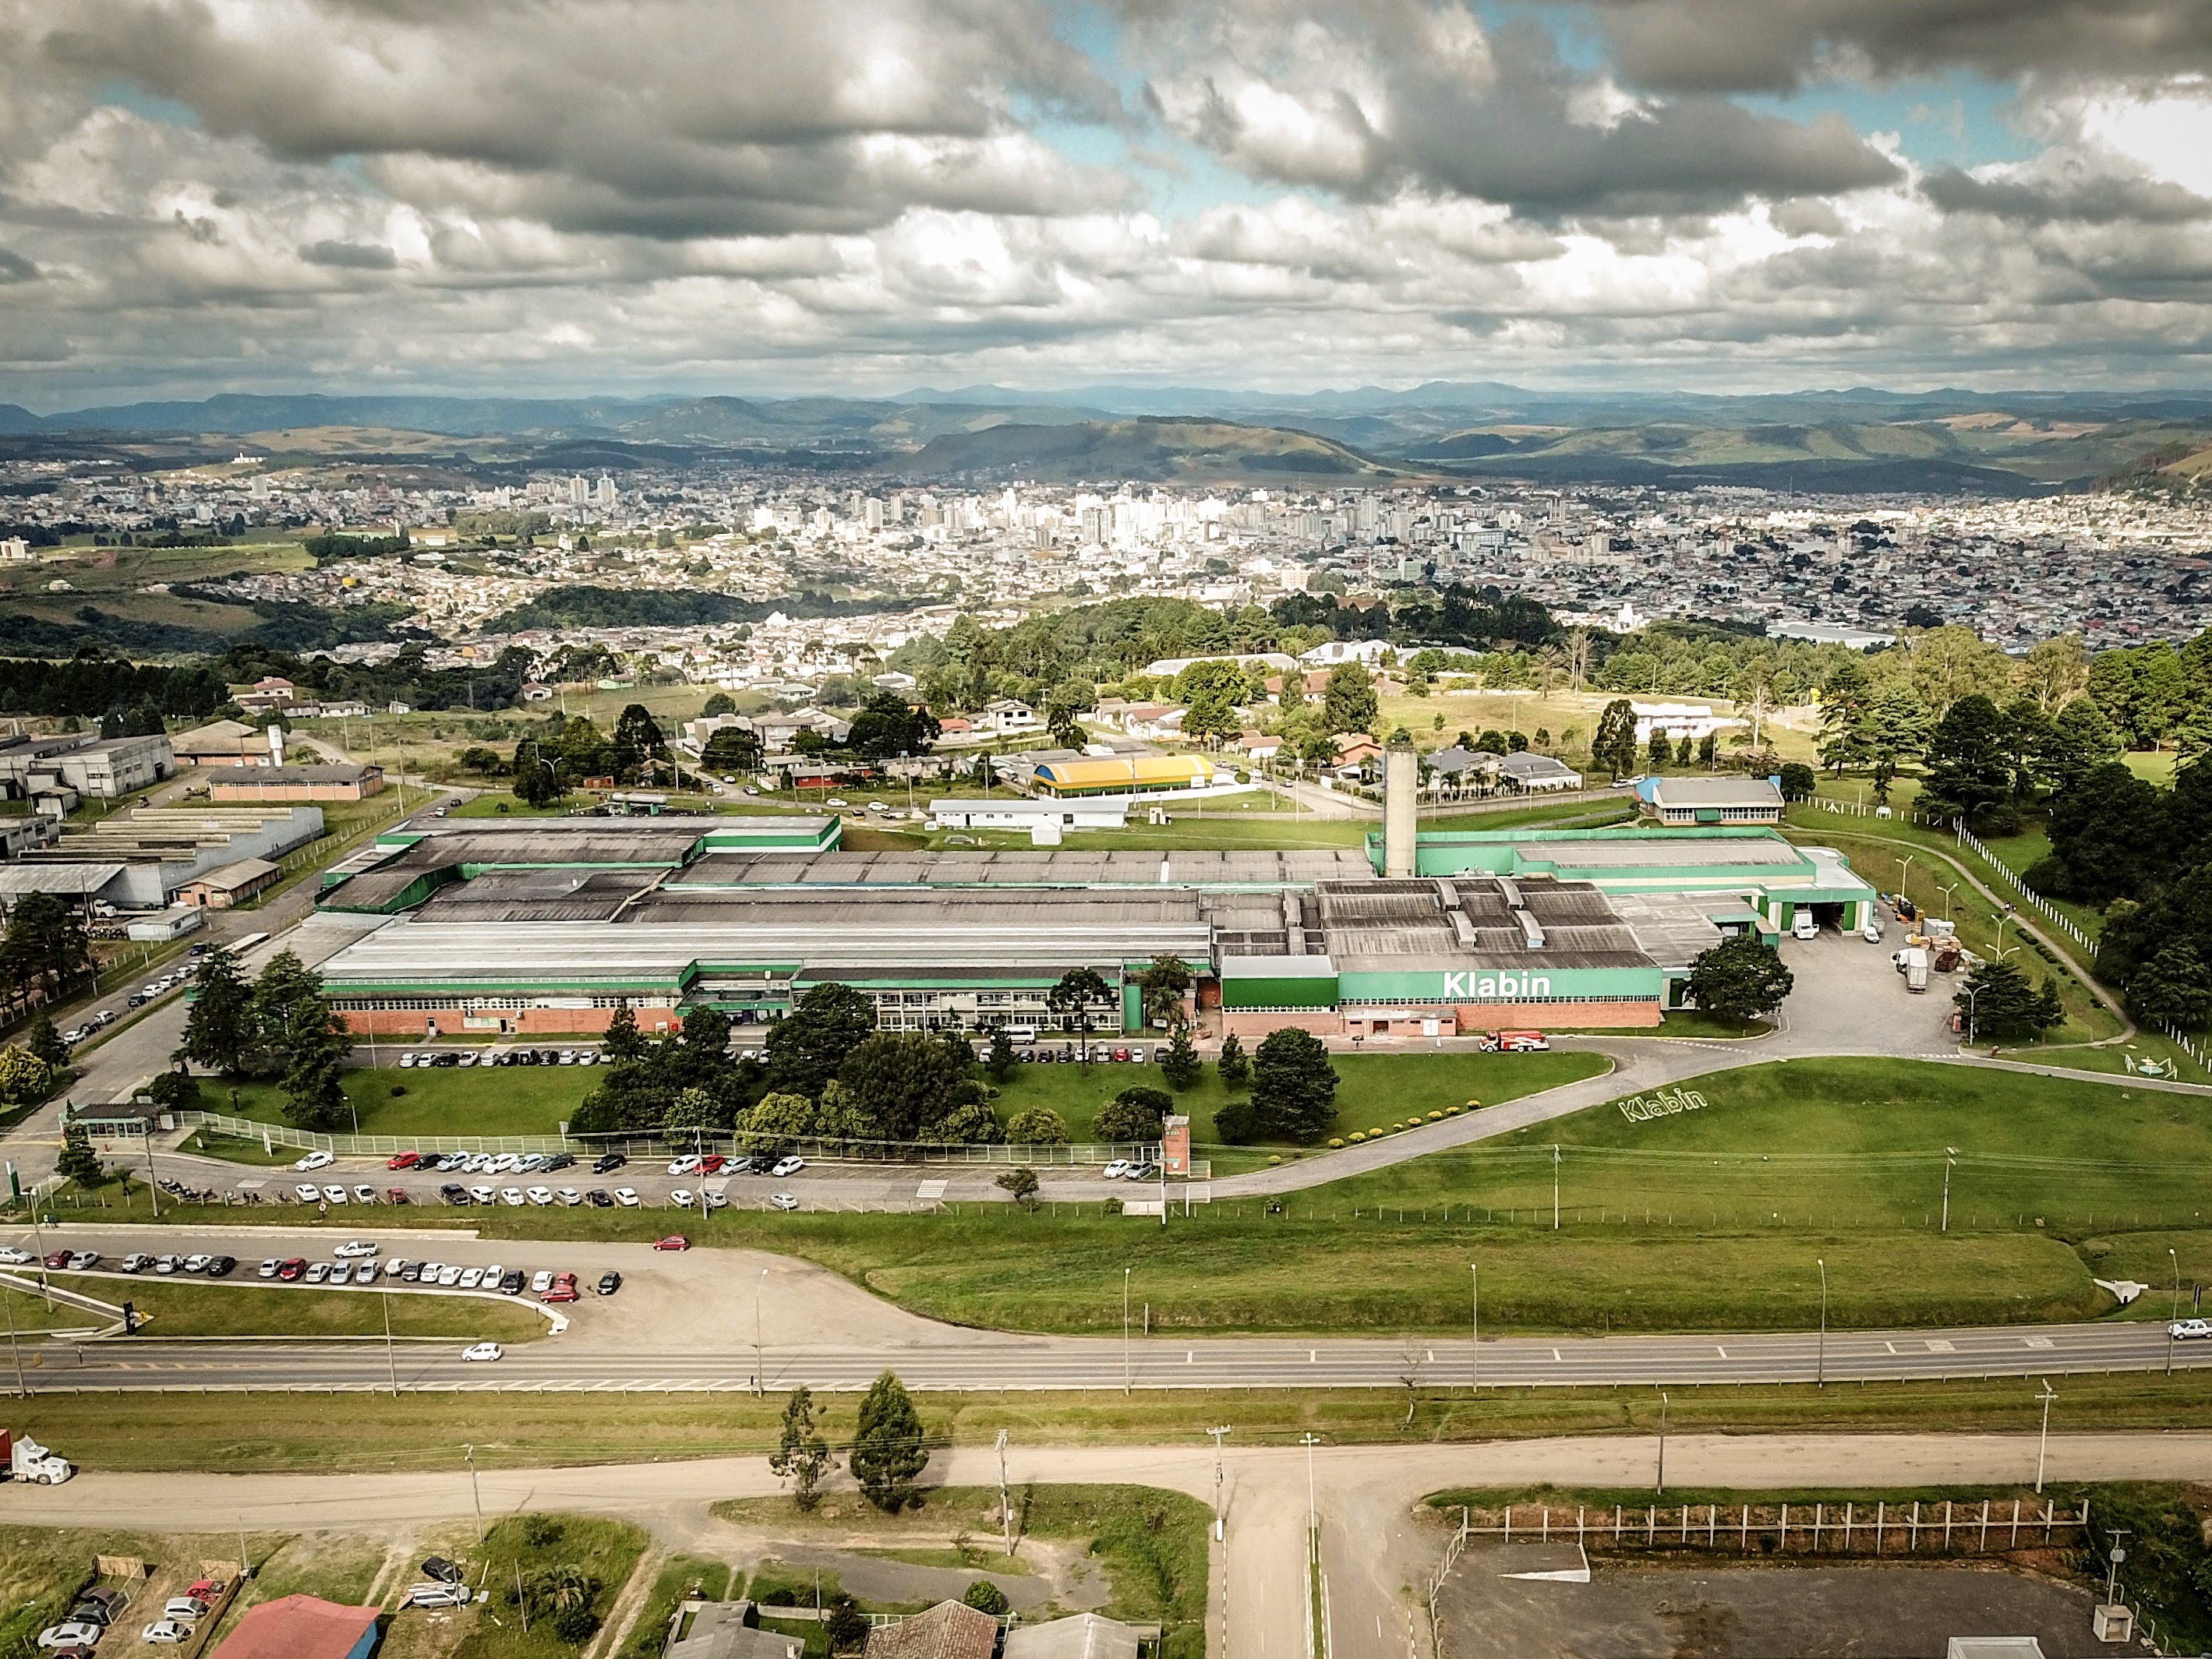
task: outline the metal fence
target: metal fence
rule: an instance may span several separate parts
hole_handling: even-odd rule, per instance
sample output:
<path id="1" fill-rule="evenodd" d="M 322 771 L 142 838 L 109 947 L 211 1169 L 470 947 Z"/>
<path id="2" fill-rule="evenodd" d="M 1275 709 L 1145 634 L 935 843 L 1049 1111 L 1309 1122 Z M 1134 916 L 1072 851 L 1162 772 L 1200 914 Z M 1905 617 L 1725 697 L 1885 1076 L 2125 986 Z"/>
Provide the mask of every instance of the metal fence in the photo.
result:
<path id="1" fill-rule="evenodd" d="M 329 1133 L 197 1109 L 183 1109 L 173 1114 L 178 1126 L 261 1144 L 271 1154 L 277 1147 L 347 1155 L 390 1157 L 404 1152 L 489 1153 L 568 1152 L 588 1156 L 613 1151 L 633 1158 L 714 1153 L 726 1157 L 763 1151 L 798 1153 L 811 1162 L 867 1164 L 946 1164 L 1048 1167 L 1101 1165 L 1115 1160 L 1158 1163 L 1162 1149 L 1158 1143 L 984 1144 L 836 1140 L 805 1138 L 777 1140 L 772 1147 L 754 1148 L 747 1136 L 703 1135 L 672 1142 L 660 1137 L 553 1135 L 468 1137 Z"/>
<path id="2" fill-rule="evenodd" d="M 1954 827 L 1959 842 L 1971 848 L 2005 878 L 2008 883 L 2046 919 L 2094 957 L 2098 951 L 2098 942 L 2031 886 L 1971 831 L 1960 825 Z"/>
<path id="3" fill-rule="evenodd" d="M 1727 1551 L 1741 1553 L 1976 1554 L 2091 1541 L 2089 1503 L 2063 1512 L 2054 1503 L 1983 1499 L 1978 1503 L 1929 1502 L 1826 1504 L 1735 1505 L 1732 1515 L 1720 1505 L 1647 1506 L 1641 1516 L 1625 1504 L 1610 1510 L 1536 1505 L 1509 1506 L 1502 1512 L 1462 1510 L 1461 1524 L 1447 1549 L 1443 1571 L 1448 1573 L 1471 1538 L 1494 1537 L 1505 1543 L 1573 1543 L 1585 1549 Z"/>

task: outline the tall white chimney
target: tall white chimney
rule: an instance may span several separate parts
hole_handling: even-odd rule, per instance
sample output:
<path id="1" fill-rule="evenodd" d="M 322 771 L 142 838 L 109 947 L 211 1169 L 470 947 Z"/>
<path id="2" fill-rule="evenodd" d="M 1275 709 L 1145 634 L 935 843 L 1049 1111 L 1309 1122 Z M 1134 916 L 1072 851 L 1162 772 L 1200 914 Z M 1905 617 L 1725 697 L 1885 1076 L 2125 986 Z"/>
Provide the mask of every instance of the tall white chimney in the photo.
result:
<path id="1" fill-rule="evenodd" d="M 1384 757 L 1384 875 L 1388 878 L 1411 878 L 1416 874 L 1417 799 L 1419 773 L 1418 759 L 1410 742 L 1394 742 L 1386 748 Z"/>

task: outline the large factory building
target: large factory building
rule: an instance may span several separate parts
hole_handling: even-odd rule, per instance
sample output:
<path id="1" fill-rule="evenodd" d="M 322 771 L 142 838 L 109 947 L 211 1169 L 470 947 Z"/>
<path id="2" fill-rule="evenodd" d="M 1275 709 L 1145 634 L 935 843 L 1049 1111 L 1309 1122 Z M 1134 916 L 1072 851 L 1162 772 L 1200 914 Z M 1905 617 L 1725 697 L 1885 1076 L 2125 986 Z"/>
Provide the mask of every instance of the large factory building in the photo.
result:
<path id="1" fill-rule="evenodd" d="M 672 1028 L 692 1006 L 714 1006 L 747 1024 L 775 1020 L 813 985 L 840 981 L 872 996 L 884 1029 L 1049 1031 L 1069 1028 L 1048 994 L 1071 969 L 1094 969 L 1109 993 L 1084 1015 L 1093 1031 L 1142 1029 L 1139 976 L 1158 955 L 1180 957 L 1194 971 L 1197 1006 L 1247 1037 L 1289 1024 L 1329 1034 L 1430 1036 L 1515 1026 L 1651 1026 L 1676 1002 L 1691 958 L 1729 932 L 1784 930 L 1798 904 L 1838 921 L 1872 894 L 1836 854 L 1794 847 L 1772 831 L 1583 830 L 1413 836 L 1410 814 L 1390 816 L 1380 848 L 1274 852 L 842 851 L 834 817 L 428 821 L 408 824 L 330 875 L 324 905 L 390 918 L 322 966 L 333 1002 L 354 1030 L 389 1036 L 596 1034 L 626 1005 L 646 1031 Z"/>

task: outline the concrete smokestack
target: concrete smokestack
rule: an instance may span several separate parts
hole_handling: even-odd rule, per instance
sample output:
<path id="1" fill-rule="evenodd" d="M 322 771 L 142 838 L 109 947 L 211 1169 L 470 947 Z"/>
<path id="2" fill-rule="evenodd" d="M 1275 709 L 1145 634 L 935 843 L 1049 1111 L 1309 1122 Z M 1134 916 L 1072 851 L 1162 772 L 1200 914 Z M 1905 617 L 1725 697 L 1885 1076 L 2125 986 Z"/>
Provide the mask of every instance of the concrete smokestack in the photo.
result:
<path id="1" fill-rule="evenodd" d="M 1411 878 L 1416 874 L 1415 848 L 1417 822 L 1418 760 L 1410 741 L 1389 744 L 1384 755 L 1384 876 L 1390 878 Z"/>

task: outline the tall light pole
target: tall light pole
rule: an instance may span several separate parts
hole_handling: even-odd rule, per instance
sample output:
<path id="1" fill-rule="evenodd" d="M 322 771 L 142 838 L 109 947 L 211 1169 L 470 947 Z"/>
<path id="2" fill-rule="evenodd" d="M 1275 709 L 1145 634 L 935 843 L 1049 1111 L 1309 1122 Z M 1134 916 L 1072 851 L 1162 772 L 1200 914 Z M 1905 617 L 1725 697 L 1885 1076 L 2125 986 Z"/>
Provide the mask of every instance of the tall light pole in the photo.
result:
<path id="1" fill-rule="evenodd" d="M 2168 1376 L 2172 1376 L 2176 1340 L 2174 1334 L 2178 1325 L 2179 1289 L 2178 1256 L 2174 1249 L 2169 1247 L 2169 1256 L 2173 1275 L 2173 1291 L 2166 1347 L 2165 1372 Z"/>
<path id="2" fill-rule="evenodd" d="M 1958 883 L 1954 882 L 1948 886 L 1943 889 L 1947 902 L 1947 921 L 1955 921 L 1955 892 Z"/>
<path id="3" fill-rule="evenodd" d="M 1970 1048 L 1975 1044 L 1975 1002 L 1981 986 L 1968 986 L 1966 992 L 1968 1003 L 1967 1045 Z"/>
<path id="4" fill-rule="evenodd" d="M 1905 856 L 1903 861 L 1900 874 L 1899 892 L 1900 896 L 1905 896 L 1909 900 L 1909 893 L 1907 890 L 1910 866 L 1917 859 L 1917 854 Z"/>
<path id="5" fill-rule="evenodd" d="M 1817 1259 L 1820 1279 L 1821 1291 L 1820 1334 L 1816 1363 L 1816 1388 L 1825 1388 L 1825 1343 L 1827 1322 L 1828 1284 L 1824 1259 Z"/>
<path id="6" fill-rule="evenodd" d="M 1656 1494 L 1664 1494 L 1664 1464 L 1669 1402 L 1669 1395 L 1662 1389 L 1662 1413 L 1658 1439 L 1656 1469 Z"/>
<path id="7" fill-rule="evenodd" d="M 1219 1541 L 1224 1534 L 1223 1493 L 1224 1482 L 1224 1471 L 1223 1457 L 1223 1437 L 1233 1431 L 1231 1425 L 1221 1425 L 1210 1428 L 1206 1431 L 1213 1439 L 1216 1452 L 1215 1465 L 1215 1540 Z"/>
<path id="8" fill-rule="evenodd" d="M 1472 1296 L 1470 1383 L 1472 1392 L 1479 1392 L 1480 1293 L 1479 1264 L 1470 1263 L 1473 1281 Z"/>
<path id="9" fill-rule="evenodd" d="M 473 1444 L 465 1447 L 468 1467 L 471 1485 L 472 1503 L 474 1510 L 477 1540 L 480 1549 L 484 1540 L 484 1535 L 480 1490 L 473 1454 Z"/>
<path id="10" fill-rule="evenodd" d="M 400 1393 L 396 1368 L 396 1356 L 390 1316 L 389 1291 L 380 1294 L 392 1394 L 396 1400 Z"/>
<path id="11" fill-rule="evenodd" d="M 1130 1303 L 1132 1268 L 1125 1266 L 1124 1305 L 1123 1313 L 1125 1371 L 1124 1387 L 1125 1397 L 1131 1393 L 1132 1376 L 1132 1357 L 1130 1345 Z"/>
<path id="12" fill-rule="evenodd" d="M 762 1314 L 762 1296 L 769 1269 L 763 1267 L 756 1283 L 756 1363 L 755 1382 L 757 1398 L 764 1396 L 764 1354 Z"/>
<path id="13" fill-rule="evenodd" d="M 0 1291 L 0 1300 L 6 1304 L 10 1351 L 16 1377 L 18 1397 L 27 1398 L 29 1395 L 25 1370 L 21 1361 L 13 1309 L 15 1291 L 11 1288 Z"/>
<path id="14" fill-rule="evenodd" d="M 1947 1147 L 1942 1198 L 1942 1217 L 1940 1231 L 1948 1234 L 1948 1202 L 1950 1190 L 1951 1173 L 1959 1152 L 1955 1147 Z"/>
<path id="15" fill-rule="evenodd" d="M 1307 1449 L 1309 1477 L 1309 1534 L 1310 1539 L 1316 1526 L 1313 1448 L 1321 1443 L 1320 1438 L 1310 1431 L 1302 1436 L 1301 1443 Z"/>
<path id="16" fill-rule="evenodd" d="M 2043 1490 L 2051 1406 L 2057 1397 L 2046 1378 L 2042 1381 L 2042 1392 L 2038 1397 L 2043 1405 L 2042 1425 L 2039 1444 L 2038 1469 L 2034 1490 L 2039 1495 Z"/>
<path id="17" fill-rule="evenodd" d="M 1560 1177 L 1561 1148 L 1556 1143 L 1553 1149 L 1554 1178 L 1554 1231 L 1560 1231 Z"/>

